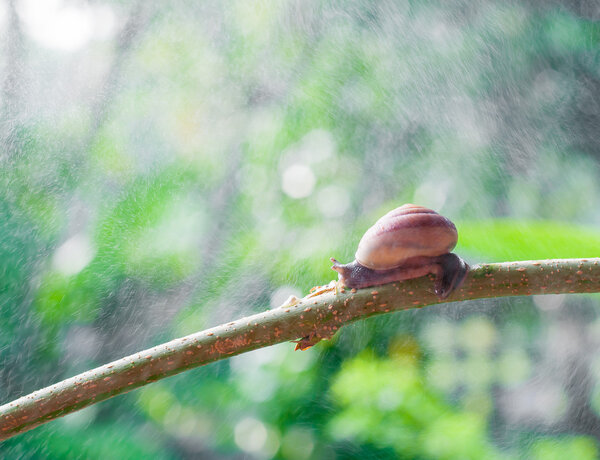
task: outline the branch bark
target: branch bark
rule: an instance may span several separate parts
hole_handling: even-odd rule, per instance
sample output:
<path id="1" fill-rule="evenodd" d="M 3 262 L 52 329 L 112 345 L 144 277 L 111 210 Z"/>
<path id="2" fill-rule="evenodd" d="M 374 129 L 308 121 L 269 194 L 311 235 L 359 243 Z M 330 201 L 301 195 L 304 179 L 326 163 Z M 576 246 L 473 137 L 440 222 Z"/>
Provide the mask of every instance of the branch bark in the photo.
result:
<path id="1" fill-rule="evenodd" d="M 345 324 L 379 314 L 442 303 L 433 293 L 431 276 L 355 291 L 323 288 L 295 302 L 289 302 L 275 309 L 244 318 L 165 343 L 86 372 L 30 394 L 0 407 L 0 441 L 67 414 L 166 377 L 212 362 L 259 348 L 302 337 L 330 338 Z M 547 294 L 600 292 L 600 258 L 587 259 L 565 259 L 484 264 L 473 266 L 462 287 L 443 302 L 450 302 L 495 297 Z"/>

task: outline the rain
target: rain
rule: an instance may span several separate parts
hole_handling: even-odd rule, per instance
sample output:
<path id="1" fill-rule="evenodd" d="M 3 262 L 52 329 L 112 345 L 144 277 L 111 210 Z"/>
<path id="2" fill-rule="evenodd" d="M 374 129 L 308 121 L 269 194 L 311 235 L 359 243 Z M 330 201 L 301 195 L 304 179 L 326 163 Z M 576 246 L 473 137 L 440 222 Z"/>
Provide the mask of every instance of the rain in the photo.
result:
<path id="1" fill-rule="evenodd" d="M 360 237 L 381 215 L 407 202 L 429 207 L 452 220 L 458 229 L 457 253 L 469 263 L 600 257 L 600 7 L 596 1 L 478 0 L 474 1 L 334 0 L 214 1 L 0 0 L 0 404 L 155 345 L 277 307 L 337 278 L 329 258 L 351 263 Z M 288 342 L 248 352 L 143 386 L 0 442 L 2 458 L 363 459 L 592 459 L 600 457 L 600 297 L 596 294 L 563 294 L 482 299 L 447 303 L 376 316 L 344 326 L 335 336 L 301 352 Z"/>

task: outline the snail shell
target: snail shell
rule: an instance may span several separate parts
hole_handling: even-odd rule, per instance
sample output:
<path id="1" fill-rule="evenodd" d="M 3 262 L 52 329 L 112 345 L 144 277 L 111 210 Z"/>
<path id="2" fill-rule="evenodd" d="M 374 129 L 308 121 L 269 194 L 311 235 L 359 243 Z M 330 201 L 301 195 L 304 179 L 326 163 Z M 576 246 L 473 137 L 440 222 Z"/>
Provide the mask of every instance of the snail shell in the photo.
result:
<path id="1" fill-rule="evenodd" d="M 451 221 L 432 210 L 421 206 L 410 204 L 406 204 L 389 212 L 380 218 L 363 236 L 359 243 L 355 256 L 356 261 L 365 267 L 375 270 L 387 270 L 401 266 L 409 259 L 421 256 L 432 257 L 450 253 L 456 245 L 458 237 L 457 229 Z"/>
<path id="2" fill-rule="evenodd" d="M 382 217 L 365 233 L 360 242 L 353 262 L 344 265 L 332 258 L 332 269 L 338 272 L 339 282 L 345 286 L 358 289 L 421 277 L 431 273 L 435 275 L 434 293 L 443 300 L 462 284 L 469 269 L 468 263 L 452 252 L 457 242 L 457 229 L 451 221 L 430 209 L 410 204 L 407 204 L 391 211 Z"/>

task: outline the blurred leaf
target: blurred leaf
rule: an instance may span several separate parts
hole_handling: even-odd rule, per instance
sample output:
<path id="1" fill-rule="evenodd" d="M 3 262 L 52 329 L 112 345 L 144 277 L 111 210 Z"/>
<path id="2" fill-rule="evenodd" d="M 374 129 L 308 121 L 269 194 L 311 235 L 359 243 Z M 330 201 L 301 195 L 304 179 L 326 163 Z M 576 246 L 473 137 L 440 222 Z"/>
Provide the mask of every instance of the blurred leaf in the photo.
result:
<path id="1" fill-rule="evenodd" d="M 558 222 L 546 221 L 531 221 L 502 219 L 477 222 L 458 222 L 457 227 L 459 231 L 459 243 L 456 252 L 464 251 L 484 257 L 486 262 L 562 258 L 576 258 L 597 257 L 600 252 L 600 233 L 595 229 Z"/>
<path id="2" fill-rule="evenodd" d="M 200 207 L 192 200 L 190 185 L 195 175 L 190 171 L 172 167 L 149 178 L 141 178 L 134 182 L 115 207 L 100 224 L 97 239 L 98 250 L 97 261 L 106 267 L 107 272 L 118 270 L 127 275 L 147 280 L 157 286 L 167 286 L 182 279 L 189 274 L 198 263 L 197 241 L 201 232 L 202 217 Z"/>
<path id="3" fill-rule="evenodd" d="M 535 441 L 531 448 L 529 456 L 532 460 L 562 460 L 567 459 L 588 460 L 597 459 L 599 453 L 596 443 L 592 438 L 580 436 L 581 437 L 566 437 L 546 438 Z"/>
<path id="4" fill-rule="evenodd" d="M 464 413 L 450 414 L 442 414 L 428 425 L 422 435 L 423 449 L 426 456 L 435 459 L 459 459 L 470 460 L 499 458 L 499 454 L 495 453 L 486 439 L 486 422 L 481 416 L 471 413 Z"/>
<path id="5" fill-rule="evenodd" d="M 367 441 L 379 446 L 392 446 L 402 456 L 422 456 L 426 458 L 461 459 L 498 458 L 498 454 L 486 438 L 486 424 L 481 416 L 451 408 L 437 393 L 427 386 L 413 358 L 380 359 L 368 352 L 364 352 L 354 359 L 344 362 L 331 387 L 332 395 L 341 407 L 340 412 L 333 417 L 329 425 L 329 431 L 334 438 L 349 438 L 361 443 Z"/>
<path id="6" fill-rule="evenodd" d="M 89 322 L 94 318 L 94 313 L 100 305 L 100 298 L 102 293 L 97 290 L 100 286 L 96 283 L 93 275 L 87 270 L 73 278 L 68 277 L 55 272 L 50 272 L 45 275 L 37 292 L 35 303 L 36 310 L 48 324 L 59 325 L 67 320 Z"/>
<path id="7" fill-rule="evenodd" d="M 114 458 L 132 460 L 143 458 L 162 459 L 170 459 L 177 458 L 168 452 L 157 437 L 153 435 L 151 430 L 144 430 L 126 423 L 112 421 L 108 424 L 98 423 L 81 426 L 70 426 L 67 418 L 49 426 L 42 427 L 31 433 L 25 438 L 21 436 L 4 442 L 0 451 L 8 458 L 62 460 L 81 458 L 90 459 L 105 459 Z"/>

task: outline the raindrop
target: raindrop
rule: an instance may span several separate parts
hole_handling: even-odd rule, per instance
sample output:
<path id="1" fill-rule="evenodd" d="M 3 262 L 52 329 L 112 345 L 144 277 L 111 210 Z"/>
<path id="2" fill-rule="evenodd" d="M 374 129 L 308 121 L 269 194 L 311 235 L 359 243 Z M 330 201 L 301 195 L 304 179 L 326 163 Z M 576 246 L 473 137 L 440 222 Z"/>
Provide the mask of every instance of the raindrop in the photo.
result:
<path id="1" fill-rule="evenodd" d="M 322 215 L 327 218 L 337 218 L 343 216 L 349 208 L 351 204 L 349 193 L 349 191 L 343 187 L 335 185 L 329 185 L 319 190 L 317 197 L 317 206 Z"/>
<path id="2" fill-rule="evenodd" d="M 250 453 L 257 453 L 262 450 L 267 440 L 267 430 L 264 424 L 260 421 L 254 418 L 249 417 L 243 419 L 236 424 L 234 431 L 234 438 L 237 445 L 243 450 Z"/>
<path id="3" fill-rule="evenodd" d="M 292 198 L 298 199 L 307 197 L 312 194 L 316 181 L 315 175 L 308 166 L 300 164 L 293 164 L 284 171 L 282 178 L 282 188 L 285 193 Z"/>
<path id="4" fill-rule="evenodd" d="M 81 234 L 77 234 L 65 241 L 56 251 L 53 257 L 53 268 L 64 275 L 69 276 L 75 275 L 85 268 L 92 260 L 95 252 L 88 237 Z"/>

